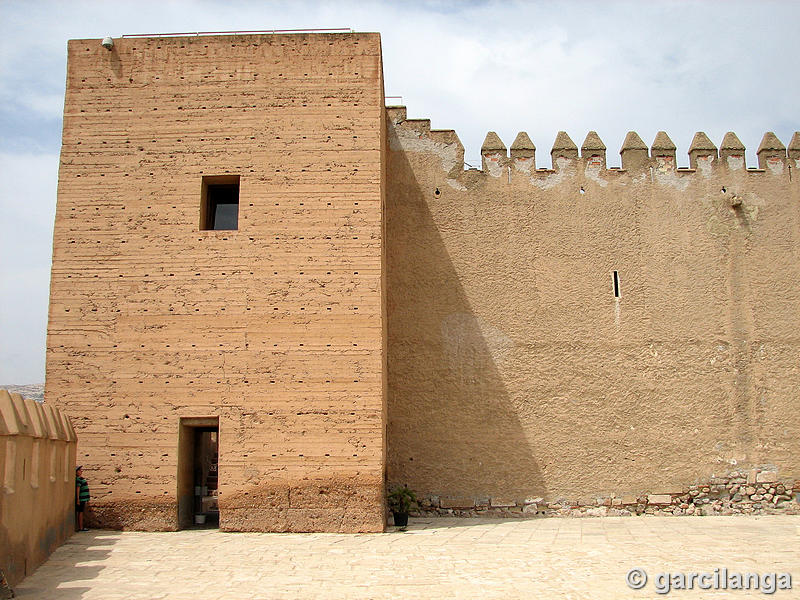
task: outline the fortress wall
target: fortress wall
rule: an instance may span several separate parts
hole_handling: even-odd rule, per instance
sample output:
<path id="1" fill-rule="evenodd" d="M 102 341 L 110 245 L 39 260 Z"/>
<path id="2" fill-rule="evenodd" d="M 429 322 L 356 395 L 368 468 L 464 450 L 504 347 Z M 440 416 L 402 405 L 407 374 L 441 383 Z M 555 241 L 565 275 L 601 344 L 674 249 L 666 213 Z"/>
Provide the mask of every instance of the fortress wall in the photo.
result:
<path id="1" fill-rule="evenodd" d="M 0 492 L 0 570 L 5 574 L 10 585 L 14 586 L 35 570 L 59 546 L 75 531 L 75 479 L 76 435 L 69 420 L 63 412 L 48 405 L 0 390 L 0 481 L 3 487 Z"/>
<path id="2" fill-rule="evenodd" d="M 743 146 L 728 135 L 720 151 L 699 133 L 689 153 L 694 170 L 675 170 L 675 147 L 660 133 L 650 152 L 634 133 L 625 143 L 622 169 L 605 169 L 605 145 L 591 133 L 580 151 L 564 133 L 559 135 L 552 153 L 553 169 L 537 169 L 534 145 L 522 134 L 508 151 L 495 134 L 489 134 L 482 150 L 483 170 L 463 170 L 463 149 L 455 132 L 430 130 L 430 121 L 407 119 L 405 107 L 388 108 L 387 278 L 388 300 L 388 483 L 407 483 L 436 507 L 514 506 L 536 496 L 545 503 L 567 498 L 566 506 L 601 496 L 638 498 L 647 493 L 682 493 L 688 486 L 732 474 L 737 477 L 761 469 L 789 483 L 800 476 L 800 419 L 796 391 L 800 386 L 800 136 L 796 135 L 789 150 L 767 136 L 758 154 L 762 169 L 745 169 Z M 615 299 L 612 272 L 618 272 L 620 297 Z"/>
<path id="3" fill-rule="evenodd" d="M 96 40 L 70 40 L 49 317 L 46 398 L 69 413 L 81 438 L 79 457 L 93 486 L 95 525 L 154 530 L 176 529 L 179 420 L 184 417 L 219 417 L 221 528 L 227 530 L 382 531 L 384 524 L 384 473 L 382 221 L 383 85 L 379 34 L 305 34 L 301 35 L 245 35 L 116 39 L 110 52 Z M 237 231 L 199 231 L 202 176 L 240 176 L 239 225 Z"/>

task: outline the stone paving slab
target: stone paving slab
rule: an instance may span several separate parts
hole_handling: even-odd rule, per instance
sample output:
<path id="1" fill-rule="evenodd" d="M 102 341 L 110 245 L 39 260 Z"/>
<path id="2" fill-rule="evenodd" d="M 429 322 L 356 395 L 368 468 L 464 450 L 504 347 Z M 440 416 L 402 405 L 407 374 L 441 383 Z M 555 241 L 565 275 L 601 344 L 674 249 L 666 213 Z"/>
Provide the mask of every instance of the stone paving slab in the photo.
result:
<path id="1" fill-rule="evenodd" d="M 652 579 L 660 572 L 712 572 L 716 568 L 756 573 L 791 572 L 793 591 L 780 590 L 770 597 L 759 591 L 672 590 L 668 597 L 716 599 L 721 598 L 800 598 L 800 516 L 730 517 L 615 517 L 584 519 L 550 518 L 518 520 L 432 518 L 412 520 L 407 531 L 382 534 L 287 534 L 223 533 L 213 530 L 193 530 L 169 533 L 95 531 L 76 534 L 14 590 L 23 600 L 196 600 L 203 599 L 236 600 L 318 598 L 374 599 L 384 598 L 593 599 L 637 599 L 666 597 L 657 594 Z M 643 590 L 633 590 L 626 585 L 625 575 L 633 567 L 643 568 L 651 578 Z"/>

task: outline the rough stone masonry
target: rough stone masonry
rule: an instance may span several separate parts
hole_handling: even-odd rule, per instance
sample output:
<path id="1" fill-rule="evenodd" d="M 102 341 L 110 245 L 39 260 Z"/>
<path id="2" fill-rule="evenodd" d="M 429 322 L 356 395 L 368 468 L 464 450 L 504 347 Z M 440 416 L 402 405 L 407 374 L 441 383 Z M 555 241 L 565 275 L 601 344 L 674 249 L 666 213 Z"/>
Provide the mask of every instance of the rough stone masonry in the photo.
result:
<path id="1" fill-rule="evenodd" d="M 220 527 L 225 530 L 382 531 L 385 521 L 384 486 L 405 483 L 417 491 L 429 513 L 582 514 L 795 510 L 800 463 L 800 337 L 800 193 L 800 134 L 786 146 L 770 133 L 760 143 L 758 168 L 746 168 L 743 144 L 730 132 L 718 147 L 700 132 L 689 150 L 689 168 L 678 168 L 676 148 L 664 131 L 648 146 L 632 131 L 621 148 L 622 168 L 607 167 L 605 144 L 591 131 L 579 148 L 565 132 L 559 133 L 544 167 L 532 140 L 522 131 L 509 148 L 492 132 L 482 147 L 482 169 L 464 169 L 464 150 L 454 130 L 434 130 L 427 119 L 408 119 L 405 107 L 385 107 L 379 34 L 304 34 L 121 38 L 107 51 L 97 39 L 70 41 L 50 306 L 46 398 L 67 410 L 79 434 L 79 460 L 94 478 L 95 520 L 105 526 L 145 529 L 177 529 L 182 424 L 193 418 L 218 422 Z M 234 230 L 207 229 L 209 184 L 238 182 L 238 224 Z"/>

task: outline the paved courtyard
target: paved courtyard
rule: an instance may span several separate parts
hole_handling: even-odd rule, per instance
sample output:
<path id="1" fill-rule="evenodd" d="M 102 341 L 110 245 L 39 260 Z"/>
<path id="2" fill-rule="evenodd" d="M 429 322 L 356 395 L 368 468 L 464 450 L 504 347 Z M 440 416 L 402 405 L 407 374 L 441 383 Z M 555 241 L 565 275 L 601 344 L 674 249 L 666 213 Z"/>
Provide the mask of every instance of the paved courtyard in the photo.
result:
<path id="1" fill-rule="evenodd" d="M 545 518 L 531 520 L 413 519 L 407 531 L 382 534 L 247 534 L 200 530 L 165 533 L 95 531 L 76 534 L 15 590 L 20 599 L 64 600 L 251 599 L 342 598 L 364 599 L 393 598 L 602 599 L 655 598 L 658 573 L 714 572 L 716 568 L 761 574 L 791 572 L 794 590 L 777 590 L 772 597 L 757 590 L 674 590 L 667 597 L 694 598 L 800 598 L 800 516 L 736 517 L 669 517 Z M 626 575 L 634 566 L 645 570 L 649 579 L 642 590 L 632 590 L 626 583 Z"/>

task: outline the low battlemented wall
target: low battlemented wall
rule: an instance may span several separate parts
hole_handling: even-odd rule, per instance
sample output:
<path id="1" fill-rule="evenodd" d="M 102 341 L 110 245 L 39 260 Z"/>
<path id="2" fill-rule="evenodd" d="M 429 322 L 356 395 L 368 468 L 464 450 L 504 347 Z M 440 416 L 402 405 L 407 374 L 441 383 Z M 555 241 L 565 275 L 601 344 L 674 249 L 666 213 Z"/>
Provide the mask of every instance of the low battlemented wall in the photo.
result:
<path id="1" fill-rule="evenodd" d="M 0 567 L 12 586 L 34 571 L 46 558 L 74 532 L 74 510 L 76 447 L 76 434 L 67 416 L 60 410 L 0 389 L 0 480 L 4 484 L 0 496 Z"/>
<path id="2" fill-rule="evenodd" d="M 508 150 L 493 132 L 482 145 L 482 169 L 464 169 L 464 150 L 454 130 L 431 130 L 429 120 L 407 118 L 404 106 L 387 108 L 387 162 L 388 484 L 407 484 L 418 492 L 427 512 L 572 512 L 613 510 L 688 512 L 797 510 L 793 489 L 800 476 L 798 389 L 800 277 L 796 248 L 800 247 L 800 133 L 785 146 L 772 134 L 765 135 L 758 149 L 758 168 L 746 168 L 744 145 L 730 132 L 718 147 L 699 132 L 688 151 L 690 168 L 677 168 L 675 144 L 661 131 L 650 148 L 631 131 L 620 152 L 622 168 L 607 168 L 605 144 L 591 131 L 580 148 L 563 131 L 558 135 L 544 169 L 533 142 L 521 132 Z"/>

